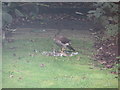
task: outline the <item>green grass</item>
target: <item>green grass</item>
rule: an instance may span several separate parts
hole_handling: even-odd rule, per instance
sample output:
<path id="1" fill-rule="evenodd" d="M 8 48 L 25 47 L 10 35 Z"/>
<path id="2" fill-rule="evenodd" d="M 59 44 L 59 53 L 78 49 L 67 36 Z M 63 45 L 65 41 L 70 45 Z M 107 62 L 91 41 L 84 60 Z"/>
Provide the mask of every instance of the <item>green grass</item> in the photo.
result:
<path id="1" fill-rule="evenodd" d="M 118 80 L 114 77 L 117 75 L 112 74 L 107 70 L 100 70 L 100 68 L 94 66 L 94 63 L 91 57 L 92 53 L 92 47 L 93 43 L 91 39 L 87 38 L 81 39 L 84 37 L 74 38 L 70 37 L 72 40 L 73 46 L 80 52 L 79 55 L 74 56 L 70 57 L 60 57 L 46 56 L 41 54 L 41 52 L 46 51 L 51 51 L 53 47 L 54 48 L 58 49 L 59 48 L 55 45 L 54 45 L 53 41 L 49 36 L 41 37 L 41 35 L 29 34 L 28 35 L 29 31 L 27 34 L 17 35 L 14 36 L 16 40 L 15 42 L 9 43 L 5 42 L 5 44 L 3 48 L 3 78 L 2 76 L 3 82 L 3 88 L 117 88 L 118 86 Z M 39 52 L 34 52 L 34 49 L 38 51 Z M 13 47 L 15 47 L 15 49 L 9 49 Z M 45 64 L 42 68 L 41 64 Z M 41 34 L 43 34 L 50 33 L 48 32 L 44 33 Z M 33 42 L 29 41 L 33 39 Z"/>

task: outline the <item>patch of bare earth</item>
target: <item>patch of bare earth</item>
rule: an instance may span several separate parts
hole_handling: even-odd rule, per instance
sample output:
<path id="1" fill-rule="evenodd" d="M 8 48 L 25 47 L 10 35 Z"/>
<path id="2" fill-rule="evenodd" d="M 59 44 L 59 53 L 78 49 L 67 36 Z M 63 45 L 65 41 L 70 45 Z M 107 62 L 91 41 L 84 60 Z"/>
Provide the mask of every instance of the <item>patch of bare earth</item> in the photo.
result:
<path id="1" fill-rule="evenodd" d="M 97 59 L 99 63 L 103 65 L 105 66 L 103 67 L 110 68 L 114 67 L 117 63 L 118 65 L 119 60 L 118 55 L 118 41 L 119 35 L 115 36 L 113 36 L 105 40 L 100 42 L 96 42 L 95 45 L 95 46 L 97 50 L 97 54 L 95 55 L 96 61 Z"/>

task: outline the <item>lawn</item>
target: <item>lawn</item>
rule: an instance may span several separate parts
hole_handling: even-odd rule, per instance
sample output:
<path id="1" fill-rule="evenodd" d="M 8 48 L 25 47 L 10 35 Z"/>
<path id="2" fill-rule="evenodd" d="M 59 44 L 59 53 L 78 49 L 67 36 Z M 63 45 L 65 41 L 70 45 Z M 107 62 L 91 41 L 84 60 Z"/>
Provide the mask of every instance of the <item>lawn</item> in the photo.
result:
<path id="1" fill-rule="evenodd" d="M 56 30 L 51 30 L 53 29 L 47 30 L 37 29 L 19 28 L 13 36 L 15 40 L 14 42 L 4 42 L 3 51 L 3 58 L 2 67 L 3 71 L 2 76 L 3 74 L 2 81 L 2 87 L 5 88 L 117 88 L 118 86 L 118 82 L 117 78 L 114 78 L 118 75 L 111 74 L 108 70 L 104 69 L 102 70 L 94 64 L 94 58 L 90 57 L 92 56 L 94 52 L 95 54 L 93 46 L 94 40 L 91 35 L 89 31 L 82 31 L 72 30 L 68 32 L 67 30 L 62 30 L 61 34 L 65 35 L 66 36 L 72 40 L 73 47 L 79 51 L 79 54 L 75 56 L 58 57 L 41 55 L 43 51 L 52 51 L 53 48 L 59 51 L 59 47 L 56 46 L 52 39 Z"/>

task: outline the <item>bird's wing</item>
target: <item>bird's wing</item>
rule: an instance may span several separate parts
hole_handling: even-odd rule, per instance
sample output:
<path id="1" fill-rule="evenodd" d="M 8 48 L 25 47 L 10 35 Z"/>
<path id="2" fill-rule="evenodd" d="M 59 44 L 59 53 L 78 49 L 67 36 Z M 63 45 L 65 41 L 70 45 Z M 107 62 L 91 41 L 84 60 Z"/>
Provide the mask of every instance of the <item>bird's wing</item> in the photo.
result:
<path id="1" fill-rule="evenodd" d="M 64 44 L 68 43 L 72 40 L 69 40 L 68 38 L 62 36 L 58 38 L 60 39 L 59 40 Z"/>

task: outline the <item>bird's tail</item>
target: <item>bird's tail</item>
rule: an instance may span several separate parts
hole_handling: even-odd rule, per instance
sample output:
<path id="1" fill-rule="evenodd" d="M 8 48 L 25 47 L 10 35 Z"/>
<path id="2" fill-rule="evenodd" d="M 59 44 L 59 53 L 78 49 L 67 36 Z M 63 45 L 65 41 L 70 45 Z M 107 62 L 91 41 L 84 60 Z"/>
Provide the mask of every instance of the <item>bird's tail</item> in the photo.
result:
<path id="1" fill-rule="evenodd" d="M 67 46 L 70 50 L 75 51 L 75 49 L 70 45 Z"/>

